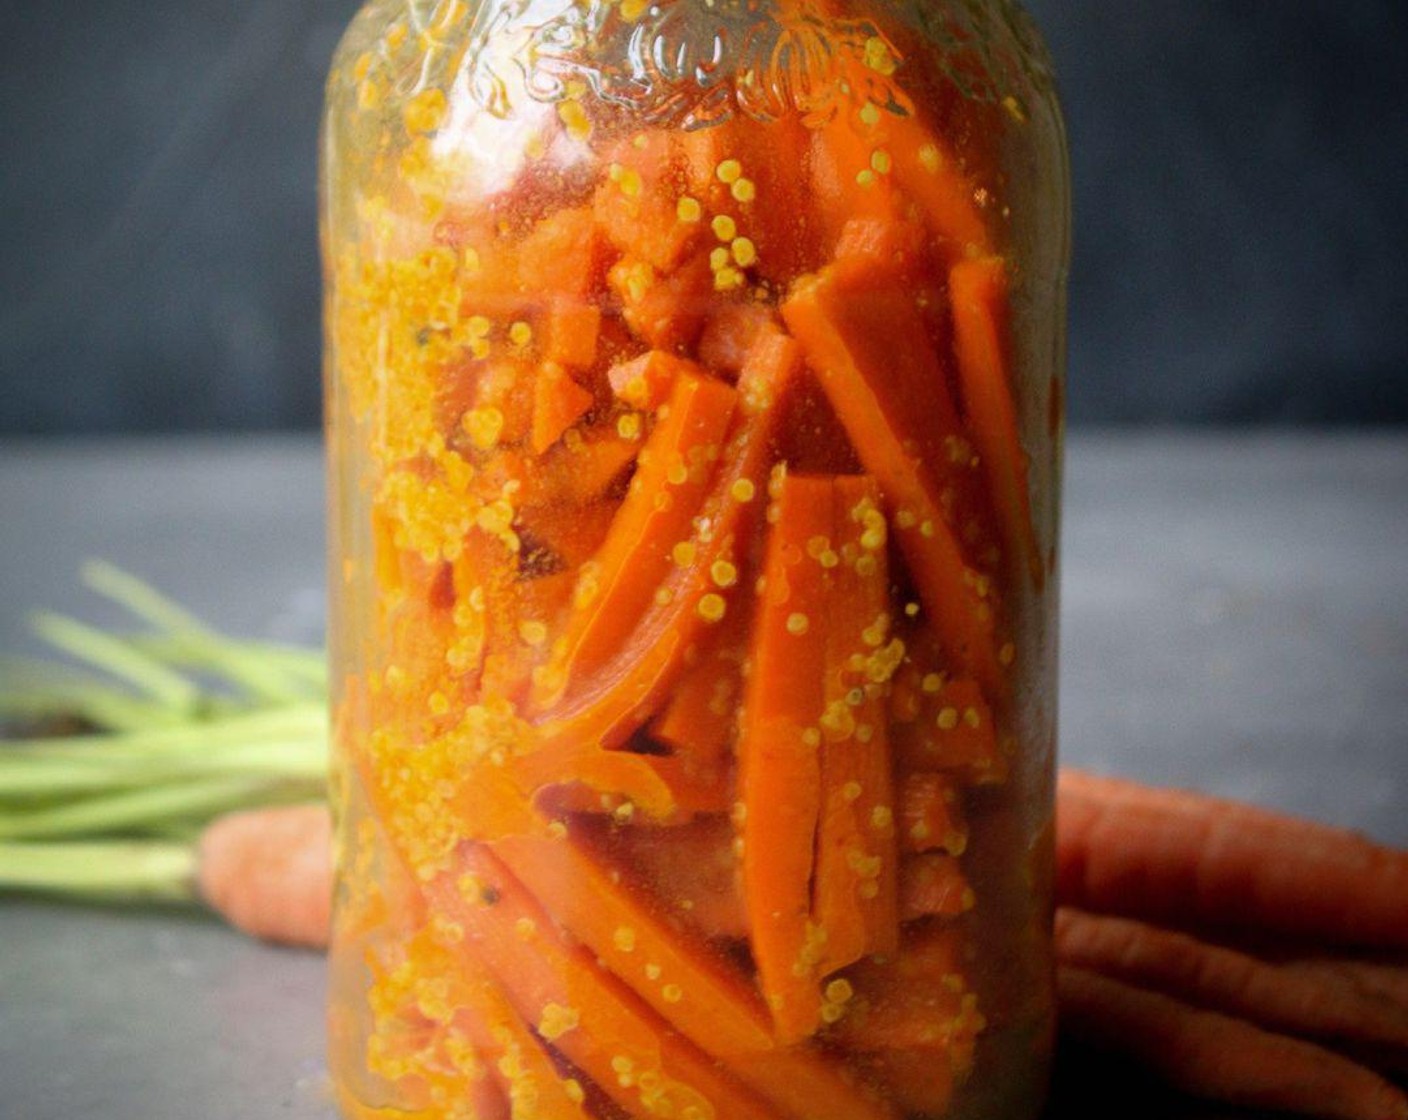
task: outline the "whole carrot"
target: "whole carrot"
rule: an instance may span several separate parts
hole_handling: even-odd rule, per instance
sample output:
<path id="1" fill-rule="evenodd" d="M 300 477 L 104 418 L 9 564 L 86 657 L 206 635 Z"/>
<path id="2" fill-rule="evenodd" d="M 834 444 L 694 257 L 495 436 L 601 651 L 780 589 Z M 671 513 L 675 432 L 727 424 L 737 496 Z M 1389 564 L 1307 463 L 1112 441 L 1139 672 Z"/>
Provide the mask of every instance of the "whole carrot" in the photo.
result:
<path id="1" fill-rule="evenodd" d="M 199 845 L 197 880 L 201 897 L 229 923 L 252 936 L 277 943 L 323 948 L 328 943 L 332 894 L 331 821 L 327 808 L 319 804 L 246 810 L 218 818 L 203 831 Z"/>
<path id="2" fill-rule="evenodd" d="M 1157 789 L 1125 781 L 1066 771 L 1060 777 L 1058 801 L 1058 900 L 1065 905 L 1189 928 L 1244 928 L 1269 937 L 1301 938 L 1333 945 L 1408 950 L 1408 854 L 1377 845 L 1360 835 L 1242 804 L 1188 792 Z"/>
<path id="3" fill-rule="evenodd" d="M 1408 1048 L 1408 1011 L 1366 991 L 1347 977 L 1326 969 L 1318 975 L 1306 969 L 1268 963 L 1234 950 L 1205 943 L 1188 935 L 1135 922 L 1062 908 L 1056 920 L 1056 955 L 1064 965 L 1093 971 L 1149 991 L 1159 992 L 1209 1010 L 1232 1015 L 1266 1028 L 1306 1037 Z"/>
<path id="4" fill-rule="evenodd" d="M 1084 969 L 1062 966 L 1057 972 L 1063 1035 L 1096 1048 L 1128 1055 L 1180 1091 L 1245 1107 L 1277 1110 L 1332 1120 L 1408 1120 L 1408 1097 L 1370 1070 L 1304 1041 L 1274 1034 L 1220 1013 L 1200 1010 L 1165 995 L 1144 990 Z"/>

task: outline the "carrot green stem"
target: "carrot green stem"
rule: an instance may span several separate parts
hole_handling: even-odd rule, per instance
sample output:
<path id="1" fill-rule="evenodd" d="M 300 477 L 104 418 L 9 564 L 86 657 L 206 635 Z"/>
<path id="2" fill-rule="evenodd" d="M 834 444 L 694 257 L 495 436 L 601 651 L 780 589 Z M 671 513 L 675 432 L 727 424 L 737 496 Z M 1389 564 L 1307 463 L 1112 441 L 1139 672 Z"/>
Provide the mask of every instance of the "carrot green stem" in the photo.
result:
<path id="1" fill-rule="evenodd" d="M 272 783 L 265 778 L 223 778 L 112 792 L 33 811 L 7 813 L 0 821 L 0 840 L 48 839 L 138 830 L 150 825 L 191 816 L 218 814 L 247 805 L 254 798 L 270 803 L 292 795 L 317 796 L 322 792 L 322 783 L 305 783 L 302 790 L 294 788 L 298 783 Z"/>
<path id="2" fill-rule="evenodd" d="M 45 612 L 34 617 L 33 628 L 40 637 L 55 647 L 134 686 L 168 708 L 185 713 L 196 713 L 201 703 L 201 691 L 194 682 L 119 638 L 62 615 Z"/>
<path id="3" fill-rule="evenodd" d="M 93 843 L 0 843 L 0 891 L 25 891 L 80 900 L 151 900 L 181 902 L 196 902 L 194 883 L 197 858 L 194 845 L 156 842 L 101 842 Z"/>

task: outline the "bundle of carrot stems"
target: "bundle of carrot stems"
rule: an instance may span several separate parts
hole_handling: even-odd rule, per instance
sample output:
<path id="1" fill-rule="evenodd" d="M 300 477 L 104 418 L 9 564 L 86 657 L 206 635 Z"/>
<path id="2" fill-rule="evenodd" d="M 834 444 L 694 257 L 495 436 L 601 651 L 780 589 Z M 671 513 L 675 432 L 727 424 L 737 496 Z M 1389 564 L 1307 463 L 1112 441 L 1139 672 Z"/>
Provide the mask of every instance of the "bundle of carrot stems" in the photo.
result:
<path id="1" fill-rule="evenodd" d="M 1071 1052 L 1121 1055 L 1181 1092 L 1244 1106 L 1347 1120 L 1408 1120 L 1408 1096 L 1392 1082 L 1408 1077 L 1408 855 L 1337 829 L 1210 797 L 1066 771 L 1058 784 L 1056 940 L 1062 1039 Z M 325 800 L 327 758 L 326 671 L 322 652 L 241 640 L 219 634 L 133 576 L 96 561 L 82 569 L 87 586 L 128 610 L 143 629 L 122 636 L 55 613 L 35 616 L 34 631 L 68 662 L 4 662 L 0 726 L 15 733 L 0 744 L 0 891 L 106 902 L 203 904 L 249 934 L 280 943 L 323 947 L 329 934 L 330 822 Z"/>

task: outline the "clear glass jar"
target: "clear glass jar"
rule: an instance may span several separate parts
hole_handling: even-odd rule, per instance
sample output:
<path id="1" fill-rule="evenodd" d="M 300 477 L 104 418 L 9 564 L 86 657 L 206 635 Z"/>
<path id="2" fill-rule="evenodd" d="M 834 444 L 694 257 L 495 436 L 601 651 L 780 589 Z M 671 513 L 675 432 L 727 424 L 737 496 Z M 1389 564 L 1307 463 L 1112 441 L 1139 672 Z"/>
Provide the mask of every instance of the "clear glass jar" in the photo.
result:
<path id="1" fill-rule="evenodd" d="M 1069 215 L 1064 135 L 1043 49 L 1024 16 L 1007 0 L 482 0 L 370 0 L 347 33 L 330 78 L 323 175 L 339 874 L 330 1003 L 331 1066 L 348 1117 L 648 1117 L 791 1120 L 1035 1116 L 1043 1093 L 1052 1035 L 1050 920 L 1057 523 Z"/>

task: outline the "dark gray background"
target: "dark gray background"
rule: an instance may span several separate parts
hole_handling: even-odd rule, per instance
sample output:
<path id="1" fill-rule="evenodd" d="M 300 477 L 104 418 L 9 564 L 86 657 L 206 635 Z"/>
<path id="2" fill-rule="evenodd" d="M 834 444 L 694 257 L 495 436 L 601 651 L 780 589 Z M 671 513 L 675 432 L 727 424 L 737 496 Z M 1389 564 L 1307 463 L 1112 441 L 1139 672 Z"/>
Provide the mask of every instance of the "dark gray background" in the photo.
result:
<path id="1" fill-rule="evenodd" d="M 1408 416 L 1408 67 L 1408 6 L 1400 0 L 1030 0 L 1054 52 L 1070 118 L 1077 202 L 1077 254 L 1073 273 L 1070 406 L 1074 422 L 1404 422 Z M 0 434 L 310 427 L 318 422 L 319 311 L 314 209 L 315 141 L 322 76 L 335 41 L 357 0 L 0 0 Z"/>

